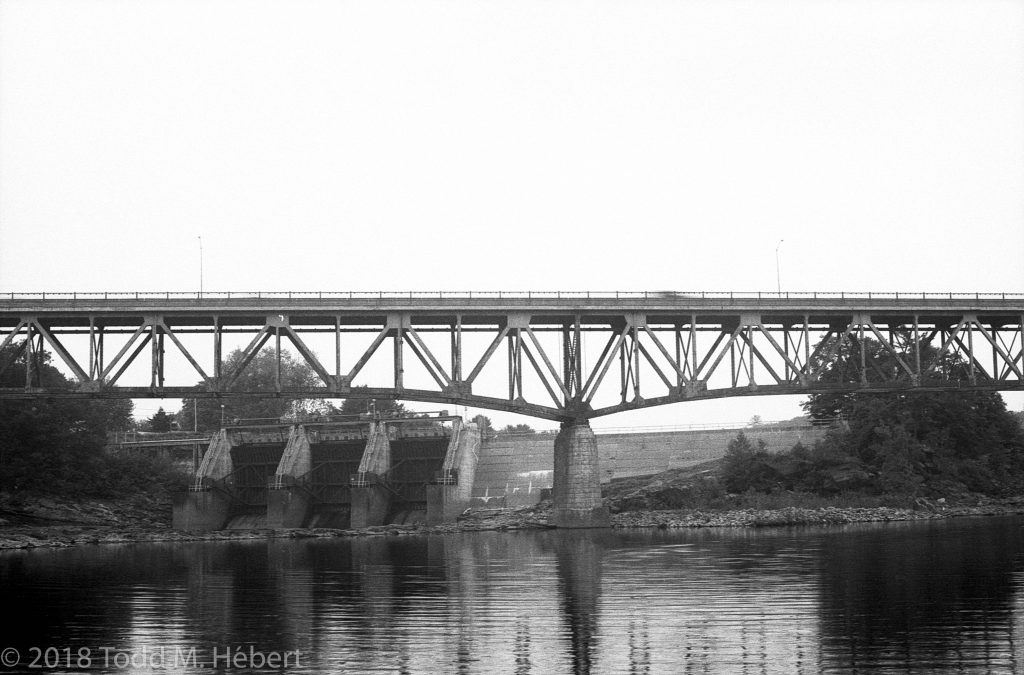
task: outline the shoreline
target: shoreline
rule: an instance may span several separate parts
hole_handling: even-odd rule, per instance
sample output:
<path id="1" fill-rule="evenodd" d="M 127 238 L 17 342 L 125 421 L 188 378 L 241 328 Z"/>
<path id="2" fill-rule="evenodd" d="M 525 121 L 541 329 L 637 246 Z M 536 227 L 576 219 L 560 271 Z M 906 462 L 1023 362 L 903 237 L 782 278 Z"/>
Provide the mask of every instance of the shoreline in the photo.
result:
<path id="1" fill-rule="evenodd" d="M 250 529 L 184 532 L 151 523 L 106 525 L 81 523 L 9 524 L 0 527 L 0 551 L 110 544 L 157 543 L 185 543 L 211 541 L 248 541 L 252 540 L 450 534 L 484 531 L 509 531 L 559 528 L 548 524 L 549 507 L 528 507 L 522 509 L 472 513 L 453 523 L 434 526 L 418 525 L 387 525 L 356 529 L 301 528 L 284 530 Z M 872 507 L 854 508 L 826 507 L 812 508 L 790 507 L 769 510 L 745 509 L 722 511 L 682 510 L 660 511 L 631 511 L 612 514 L 612 529 L 656 529 L 829 526 L 863 523 L 926 520 L 968 517 L 1024 515 L 1024 504 L 991 504 L 983 506 L 951 506 L 932 509 L 913 509 L 893 507 Z"/>

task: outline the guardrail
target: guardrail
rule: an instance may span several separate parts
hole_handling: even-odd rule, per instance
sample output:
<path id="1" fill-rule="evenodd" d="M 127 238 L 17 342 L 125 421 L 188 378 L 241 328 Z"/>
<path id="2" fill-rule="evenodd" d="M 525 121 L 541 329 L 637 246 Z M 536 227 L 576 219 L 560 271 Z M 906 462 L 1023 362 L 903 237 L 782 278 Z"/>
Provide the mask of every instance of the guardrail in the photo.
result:
<path id="1" fill-rule="evenodd" d="M 21 300 L 249 300 L 278 299 L 297 300 L 452 299 L 652 299 L 661 300 L 686 299 L 736 300 L 765 299 L 789 300 L 794 299 L 936 299 L 986 299 L 991 300 L 1024 299 L 1024 293 L 936 292 L 890 292 L 802 291 L 796 292 L 744 291 L 497 291 L 268 291 L 182 292 L 153 292 L 149 291 L 127 292 L 14 292 L 0 293 L 0 299 Z"/>

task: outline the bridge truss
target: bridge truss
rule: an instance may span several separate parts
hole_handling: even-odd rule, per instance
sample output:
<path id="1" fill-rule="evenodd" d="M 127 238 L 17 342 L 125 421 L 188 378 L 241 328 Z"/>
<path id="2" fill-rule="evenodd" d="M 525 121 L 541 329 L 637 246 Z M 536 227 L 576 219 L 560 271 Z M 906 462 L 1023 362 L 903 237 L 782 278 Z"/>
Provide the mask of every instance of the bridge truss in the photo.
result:
<path id="1" fill-rule="evenodd" d="M 756 295 L 652 293 L 614 294 L 356 294 L 259 294 L 121 294 L 0 297 L 0 382 L 0 397 L 170 398 L 260 396 L 397 399 L 454 404 L 508 411 L 554 420 L 585 419 L 643 407 L 725 396 L 921 389 L 1024 390 L 1024 296 L 760 294 Z M 306 363 L 316 375 L 316 382 L 292 387 L 280 374 L 285 349 Z M 272 384 L 257 385 L 244 376 L 259 352 L 270 349 L 277 373 Z M 74 382 L 71 387 L 47 385 L 40 376 L 45 355 Z M 17 384 L 9 381 L 15 363 L 22 364 Z"/>

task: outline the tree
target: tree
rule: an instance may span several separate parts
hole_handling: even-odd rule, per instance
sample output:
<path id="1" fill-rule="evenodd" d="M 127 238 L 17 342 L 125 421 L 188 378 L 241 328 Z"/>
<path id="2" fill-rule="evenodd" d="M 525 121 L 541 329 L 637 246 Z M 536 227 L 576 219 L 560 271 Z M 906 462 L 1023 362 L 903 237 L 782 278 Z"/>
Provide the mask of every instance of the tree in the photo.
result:
<path id="1" fill-rule="evenodd" d="M 176 417 L 181 429 L 209 431 L 221 428 L 222 420 L 227 423 L 238 420 L 261 420 L 265 422 L 287 418 L 297 418 L 305 414 L 329 414 L 335 410 L 328 402 L 314 399 L 303 399 L 286 395 L 279 397 L 259 397 L 189 398 L 183 399 L 182 406 Z M 237 379 L 229 391 L 274 391 L 276 386 L 276 362 L 274 350 L 267 348 L 256 354 Z M 294 358 L 287 350 L 281 350 L 280 377 L 282 390 L 308 388 L 315 386 L 319 379 L 314 370 L 304 361 Z M 244 356 L 243 350 L 235 350 L 226 359 L 223 368 L 223 372 L 233 372 L 241 362 Z"/>
<path id="2" fill-rule="evenodd" d="M 109 400 L 50 399 L 10 400 L 0 400 L 0 489 L 22 489 L 55 493 L 78 493 L 94 491 L 103 488 L 96 479 L 107 433 L 132 427 L 132 402 L 128 400 Z M 33 370 L 38 374 L 40 383 L 49 388 L 70 389 L 74 384 L 50 364 L 50 355 L 44 352 L 34 357 Z M 0 376 L 0 386 L 9 387 L 25 386 L 27 360 L 23 353 Z M 17 347 L 9 344 L 0 354 L 0 364 L 9 363 Z"/>
<path id="3" fill-rule="evenodd" d="M 146 422 L 149 431 L 163 433 L 171 431 L 172 417 L 167 414 L 161 406 L 156 413 Z"/>
<path id="4" fill-rule="evenodd" d="M 963 489 L 986 493 L 998 493 L 1024 474 L 1024 433 L 998 393 L 985 391 L 946 391 L 930 392 L 909 390 L 887 393 L 846 392 L 811 395 L 802 405 L 813 420 L 822 421 L 842 417 L 848 429 L 831 435 L 826 439 L 839 454 L 855 459 L 876 476 L 882 490 L 915 493 L 925 489 L 925 485 L 945 481 L 946 489 Z M 905 338 L 897 341 L 899 355 L 906 362 L 914 362 L 914 349 L 921 349 L 921 362 L 937 362 L 936 372 L 943 378 L 966 378 L 967 365 L 954 354 L 935 359 L 936 350 L 927 345 L 916 346 Z M 864 343 L 866 369 L 863 373 L 871 382 L 899 367 L 896 355 L 872 339 Z M 848 381 L 852 373 L 861 373 L 859 348 L 837 349 L 837 358 L 824 371 L 826 381 Z"/>

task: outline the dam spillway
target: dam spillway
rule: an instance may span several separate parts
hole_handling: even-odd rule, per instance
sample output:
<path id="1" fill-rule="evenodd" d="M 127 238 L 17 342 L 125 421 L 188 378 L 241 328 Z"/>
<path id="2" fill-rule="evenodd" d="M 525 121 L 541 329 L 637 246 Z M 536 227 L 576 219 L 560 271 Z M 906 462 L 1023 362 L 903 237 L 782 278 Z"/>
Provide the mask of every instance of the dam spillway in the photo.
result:
<path id="1" fill-rule="evenodd" d="M 455 417 L 437 416 L 412 418 L 334 420 L 253 427 L 224 428 L 213 437 L 188 491 L 175 496 L 172 527 L 183 530 L 200 530 L 316 527 L 347 528 L 410 522 L 445 522 L 468 508 L 479 445 L 478 426 Z"/>

